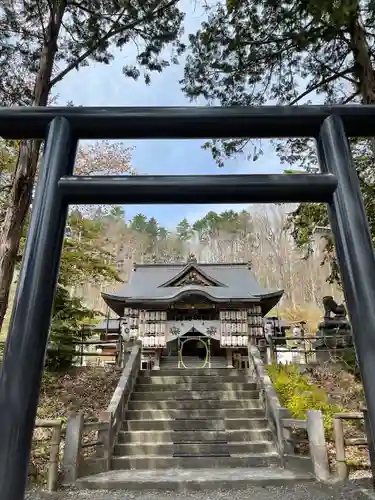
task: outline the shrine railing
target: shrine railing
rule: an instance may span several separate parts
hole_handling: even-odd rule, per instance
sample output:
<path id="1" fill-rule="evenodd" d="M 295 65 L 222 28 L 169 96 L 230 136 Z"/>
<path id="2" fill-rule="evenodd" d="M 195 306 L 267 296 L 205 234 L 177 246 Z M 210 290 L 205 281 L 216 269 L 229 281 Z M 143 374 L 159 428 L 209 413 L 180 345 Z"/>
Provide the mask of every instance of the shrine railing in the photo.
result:
<path id="1" fill-rule="evenodd" d="M 141 348 L 139 344 L 135 344 L 132 348 L 129 356 L 111 400 L 106 410 L 101 413 L 98 421 L 87 421 L 82 413 L 71 414 L 68 421 L 65 440 L 64 463 L 64 484 L 72 484 L 79 476 L 93 474 L 110 470 L 113 449 L 118 433 L 123 423 L 129 399 L 140 369 L 141 355 Z"/>
<path id="2" fill-rule="evenodd" d="M 369 425 L 368 420 L 367 409 L 364 409 L 360 412 L 350 412 L 338 413 L 334 415 L 334 422 L 333 420 L 334 431 L 336 467 L 336 476 L 341 481 L 347 480 L 349 475 L 349 470 L 347 460 L 346 451 L 348 447 L 368 447 L 369 457 L 374 456 L 374 451 L 369 444 L 368 439 L 364 436 L 366 428 Z M 361 436 L 349 437 L 345 437 L 344 422 L 355 421 L 359 422 L 363 421 L 364 425 L 364 428 Z M 373 485 L 375 475 L 373 470 Z"/>
<path id="3" fill-rule="evenodd" d="M 298 462 L 305 470 L 311 466 L 311 470 L 320 481 L 328 481 L 330 478 L 330 473 L 322 412 L 318 411 L 310 410 L 306 412 L 306 420 L 295 419 L 291 416 L 290 411 L 282 406 L 261 358 L 260 350 L 255 346 L 250 344 L 248 346 L 249 370 L 250 374 L 255 378 L 257 385 L 260 390 L 260 397 L 266 412 L 266 416 L 278 450 L 282 463 L 286 466 L 292 462 L 295 466 Z M 307 456 L 300 456 L 295 453 L 296 436 L 291 434 L 293 430 L 300 434 L 305 434 L 301 440 L 306 443 L 308 450 Z"/>
<path id="4" fill-rule="evenodd" d="M 63 424 L 62 420 L 56 419 L 37 419 L 35 422 L 34 432 L 40 429 L 48 429 L 52 431 L 51 434 L 47 440 L 42 440 L 48 442 L 49 453 L 47 479 L 47 491 L 52 492 L 57 490 L 59 478 L 61 444 L 64 436 Z"/>

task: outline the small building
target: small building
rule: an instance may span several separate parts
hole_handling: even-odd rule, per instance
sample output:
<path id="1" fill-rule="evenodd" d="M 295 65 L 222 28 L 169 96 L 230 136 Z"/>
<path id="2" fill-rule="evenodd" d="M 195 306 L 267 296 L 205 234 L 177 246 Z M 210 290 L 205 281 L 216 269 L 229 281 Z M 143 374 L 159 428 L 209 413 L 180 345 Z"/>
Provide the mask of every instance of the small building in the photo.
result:
<path id="1" fill-rule="evenodd" d="M 103 341 L 103 344 L 98 343 L 96 347 L 97 354 L 102 354 L 98 356 L 97 363 L 102 365 L 111 364 L 116 364 L 117 360 L 119 344 L 118 343 L 120 332 L 120 322 L 121 318 L 117 316 L 112 311 L 112 316 L 108 313 L 106 318 L 94 328 L 94 332 L 99 335 L 100 341 Z"/>
<path id="2" fill-rule="evenodd" d="M 192 255 L 185 264 L 155 264 L 135 265 L 128 282 L 112 293 L 102 293 L 103 298 L 110 309 L 118 315 L 123 338 L 142 341 L 143 361 L 152 365 L 153 369 L 159 369 L 160 361 L 180 367 L 190 367 L 233 366 L 233 354 L 246 353 L 249 339 L 254 342 L 264 337 L 263 318 L 279 301 L 283 294 L 283 290 L 266 290 L 258 284 L 249 264 L 199 264 Z"/>

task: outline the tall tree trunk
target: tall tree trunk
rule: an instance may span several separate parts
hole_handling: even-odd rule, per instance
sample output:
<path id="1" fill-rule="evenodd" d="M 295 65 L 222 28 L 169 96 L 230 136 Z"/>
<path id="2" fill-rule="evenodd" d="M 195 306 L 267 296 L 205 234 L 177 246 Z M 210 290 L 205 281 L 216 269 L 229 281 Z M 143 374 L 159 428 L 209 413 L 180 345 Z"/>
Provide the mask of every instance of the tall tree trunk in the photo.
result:
<path id="1" fill-rule="evenodd" d="M 21 141 L 19 157 L 14 175 L 12 188 L 9 197 L 9 201 L 0 235 L 0 331 L 2 326 L 7 309 L 10 291 L 24 222 L 31 204 L 34 181 L 38 162 L 41 141 Z M 41 53 L 39 71 L 35 80 L 33 106 L 47 106 L 50 89 L 50 83 L 54 61 L 57 50 L 57 41 L 65 8 L 65 2 L 61 2 L 58 7 L 58 11 L 51 13 L 45 36 L 45 43 Z"/>
<path id="2" fill-rule="evenodd" d="M 348 27 L 349 33 L 350 33 L 351 47 L 355 64 L 355 74 L 358 79 L 360 88 L 359 88 L 362 98 L 363 104 L 375 104 L 375 72 L 372 63 L 368 44 L 364 27 L 358 14 L 351 22 Z"/>

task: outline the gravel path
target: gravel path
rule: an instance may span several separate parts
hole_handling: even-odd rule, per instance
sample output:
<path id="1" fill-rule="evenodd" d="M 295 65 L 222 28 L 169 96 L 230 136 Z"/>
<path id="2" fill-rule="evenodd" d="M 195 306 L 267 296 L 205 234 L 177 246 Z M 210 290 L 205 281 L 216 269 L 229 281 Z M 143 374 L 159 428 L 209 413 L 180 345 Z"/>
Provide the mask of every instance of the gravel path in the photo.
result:
<path id="1" fill-rule="evenodd" d="M 60 492 L 55 494 L 29 492 L 25 498 L 29 500 L 119 500 L 238 500 L 355 500 L 362 500 L 375 499 L 374 493 L 366 493 L 369 484 L 362 486 L 358 484 L 353 484 L 328 486 L 314 483 L 305 484 L 288 487 L 254 487 L 233 491 L 220 491 L 215 490 L 210 493 L 206 491 L 198 492 L 181 493 L 171 492 L 148 492 L 100 491 L 88 490 Z"/>

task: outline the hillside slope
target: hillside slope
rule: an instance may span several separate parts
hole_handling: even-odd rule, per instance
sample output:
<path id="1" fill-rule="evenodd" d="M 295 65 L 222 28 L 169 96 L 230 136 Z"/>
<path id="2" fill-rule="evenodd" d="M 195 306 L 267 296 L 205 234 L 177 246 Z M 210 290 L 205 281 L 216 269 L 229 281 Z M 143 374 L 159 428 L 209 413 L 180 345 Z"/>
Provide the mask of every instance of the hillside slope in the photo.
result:
<path id="1" fill-rule="evenodd" d="M 40 397 L 37 413 L 37 419 L 61 419 L 65 422 L 70 412 L 74 411 L 81 412 L 89 419 L 95 419 L 99 417 L 100 412 L 106 408 L 109 403 L 122 371 L 112 366 L 107 368 L 101 367 L 83 367 L 71 369 L 68 373 L 58 374 L 44 373 L 41 386 Z M 52 432 L 48 429 L 35 429 L 32 447 L 29 480 L 33 483 L 42 484 L 46 478 L 49 450 L 49 439 Z"/>

